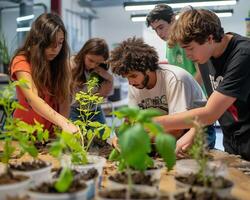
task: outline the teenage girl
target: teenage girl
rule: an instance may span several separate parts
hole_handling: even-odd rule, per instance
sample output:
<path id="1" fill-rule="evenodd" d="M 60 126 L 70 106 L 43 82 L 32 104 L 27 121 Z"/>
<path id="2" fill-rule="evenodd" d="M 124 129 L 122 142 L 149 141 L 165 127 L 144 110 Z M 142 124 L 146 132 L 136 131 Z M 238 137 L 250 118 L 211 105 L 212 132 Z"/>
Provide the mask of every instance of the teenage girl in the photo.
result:
<path id="1" fill-rule="evenodd" d="M 58 15 L 49 13 L 44 13 L 37 18 L 33 23 L 30 31 L 22 47 L 17 50 L 11 62 L 10 69 L 12 80 L 26 79 L 28 87 L 17 87 L 17 96 L 19 103 L 26 109 L 16 109 L 14 112 L 14 117 L 22 120 L 30 124 L 34 124 L 36 120 L 44 125 L 44 128 L 48 129 L 52 134 L 53 130 L 53 124 L 68 132 L 73 133 L 78 131 L 78 127 L 76 126 L 67 119 L 69 112 L 70 90 L 70 70 L 68 60 L 69 53 L 67 41 L 67 35 L 64 24 Z"/>
<path id="2" fill-rule="evenodd" d="M 109 57 L 109 51 L 107 43 L 103 39 L 99 38 L 92 38 L 87 41 L 76 55 L 71 57 L 71 65 L 73 78 L 72 85 L 73 90 L 75 93 L 82 90 L 84 91 L 86 88 L 86 83 L 91 73 L 97 74 L 99 78 L 99 84 L 96 89 L 96 91 L 100 96 L 105 97 L 109 95 L 112 90 L 113 86 L 113 79 L 112 75 L 108 72 L 108 68 L 105 62 Z M 78 119 L 80 114 L 78 109 L 79 105 L 73 101 L 70 111 L 70 118 L 74 121 Z M 105 122 L 105 117 L 99 105 L 96 110 L 100 112 L 96 115 L 91 117 L 91 121 L 98 121 L 104 124 Z"/>

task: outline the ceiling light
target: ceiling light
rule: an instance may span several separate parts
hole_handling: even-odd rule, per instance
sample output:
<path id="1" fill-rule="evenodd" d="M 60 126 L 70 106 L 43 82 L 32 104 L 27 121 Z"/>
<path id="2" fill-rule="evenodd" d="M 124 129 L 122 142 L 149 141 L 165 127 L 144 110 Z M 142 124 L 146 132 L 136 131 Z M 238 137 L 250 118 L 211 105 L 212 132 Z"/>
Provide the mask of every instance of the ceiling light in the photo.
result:
<path id="1" fill-rule="evenodd" d="M 35 17 L 32 13 L 32 15 L 23 16 L 21 17 L 17 17 L 16 20 L 17 22 L 29 20 L 33 19 Z"/>
<path id="2" fill-rule="evenodd" d="M 231 17 L 233 14 L 233 9 L 229 9 L 225 10 L 211 10 L 219 17 Z M 134 15 L 130 15 L 132 16 L 130 17 L 133 22 L 142 22 L 146 21 L 146 18 L 147 14 L 132 14 Z M 176 19 L 178 19 L 178 15 L 177 14 Z"/>
<path id="3" fill-rule="evenodd" d="M 174 0 L 176 1 L 170 0 L 166 1 L 162 0 L 163 1 L 153 1 L 135 2 L 126 2 L 124 3 L 124 7 L 126 11 L 145 10 L 150 10 L 154 8 L 156 4 L 162 3 L 166 3 L 168 5 L 173 8 L 181 8 L 189 5 L 193 7 L 197 7 L 216 6 L 222 6 L 235 5 L 237 2 L 237 0 L 191 0 L 184 2 L 182 1 L 184 0 Z"/>
<path id="4" fill-rule="evenodd" d="M 25 32 L 30 31 L 31 27 L 20 27 L 22 28 L 17 28 L 16 31 L 19 32 Z"/>

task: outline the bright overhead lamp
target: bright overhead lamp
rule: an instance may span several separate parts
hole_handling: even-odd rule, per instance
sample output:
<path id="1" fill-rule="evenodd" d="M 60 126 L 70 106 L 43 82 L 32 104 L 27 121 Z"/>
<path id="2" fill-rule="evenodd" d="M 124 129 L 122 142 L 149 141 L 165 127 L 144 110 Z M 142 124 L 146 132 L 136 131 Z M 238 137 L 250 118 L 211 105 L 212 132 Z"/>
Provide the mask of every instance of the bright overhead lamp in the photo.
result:
<path id="1" fill-rule="evenodd" d="M 31 27 L 19 27 L 21 28 L 17 28 L 16 31 L 17 32 L 26 32 L 30 31 Z"/>
<path id="2" fill-rule="evenodd" d="M 29 20 L 33 19 L 35 17 L 33 13 L 32 15 L 23 16 L 21 17 L 17 17 L 16 20 L 17 22 Z"/>
<path id="3" fill-rule="evenodd" d="M 157 4 L 164 3 L 168 5 L 173 8 L 182 8 L 186 6 L 198 7 L 217 6 L 225 6 L 236 5 L 237 1 L 238 0 L 191 0 L 184 2 L 183 1 L 185 0 L 163 0 L 159 1 L 152 1 L 134 2 L 126 2 L 124 3 L 124 7 L 126 11 L 147 10 L 152 10 L 155 6 Z"/>
<path id="4" fill-rule="evenodd" d="M 221 18 L 224 17 L 231 17 L 233 14 L 233 9 L 229 9 L 225 10 L 212 10 L 217 16 Z M 142 22 L 146 21 L 147 14 L 134 14 L 130 16 L 131 20 L 134 22 Z M 177 17 L 178 19 L 178 14 Z"/>

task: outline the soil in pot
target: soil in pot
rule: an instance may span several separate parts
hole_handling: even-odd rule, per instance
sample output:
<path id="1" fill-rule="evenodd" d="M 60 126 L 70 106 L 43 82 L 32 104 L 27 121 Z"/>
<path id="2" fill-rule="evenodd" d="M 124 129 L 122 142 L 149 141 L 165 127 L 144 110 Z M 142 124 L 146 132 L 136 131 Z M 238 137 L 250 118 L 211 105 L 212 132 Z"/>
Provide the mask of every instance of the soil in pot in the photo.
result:
<path id="1" fill-rule="evenodd" d="M 20 197 L 18 196 L 15 196 L 11 197 L 7 197 L 7 199 L 5 200 L 32 200 L 27 196 Z"/>
<path id="2" fill-rule="evenodd" d="M 132 180 L 133 184 L 138 185 L 146 185 L 153 186 L 154 184 L 150 175 L 147 175 L 141 172 L 135 172 L 137 173 L 132 173 Z M 128 184 L 128 177 L 126 173 L 124 172 L 120 173 L 117 173 L 111 176 L 110 175 L 110 180 L 116 182 L 123 184 Z"/>
<path id="3" fill-rule="evenodd" d="M 42 193 L 59 193 L 55 188 L 54 186 L 55 182 L 45 182 L 47 183 L 42 183 L 42 184 L 34 188 L 30 189 L 30 191 L 32 191 Z M 85 182 L 78 179 L 74 179 L 76 180 L 73 180 L 72 184 L 66 193 L 72 193 L 80 191 L 87 187 L 85 183 L 83 183 Z M 60 194 L 62 194 L 61 192 Z"/>
<path id="4" fill-rule="evenodd" d="M 11 170 L 26 171 L 30 171 L 44 168 L 48 166 L 49 165 L 45 162 L 41 160 L 34 160 L 30 162 L 26 161 L 19 163 L 12 163 L 9 165 Z"/>
<path id="5" fill-rule="evenodd" d="M 198 190 L 194 188 L 190 188 L 190 189 L 184 192 L 181 192 L 175 195 L 174 194 L 174 199 L 177 200 L 236 200 L 235 198 L 231 197 L 221 197 L 216 193 L 211 192 L 204 190 Z"/>
<path id="6" fill-rule="evenodd" d="M 100 156 L 107 158 L 108 158 L 109 155 L 113 149 L 113 147 L 107 143 L 107 142 L 95 137 L 92 142 L 91 147 L 89 151 L 92 154 Z"/>
<path id="7" fill-rule="evenodd" d="M 89 169 L 86 173 L 77 171 L 78 170 L 73 169 L 72 172 L 74 176 L 75 179 L 78 179 L 86 181 L 96 178 L 98 175 L 98 171 L 94 168 L 90 168 L 92 169 Z M 58 178 L 61 172 L 62 168 L 61 168 L 57 170 L 53 177 L 54 178 Z"/>
<path id="8" fill-rule="evenodd" d="M 115 199 L 126 199 L 126 189 L 122 189 L 118 190 L 109 190 L 101 191 L 99 192 L 99 196 L 104 197 L 102 198 Z M 156 195 L 151 194 L 147 193 L 140 192 L 138 191 L 132 190 L 130 199 L 152 199 L 156 198 Z"/>
<path id="9" fill-rule="evenodd" d="M 16 175 L 14 176 L 9 170 L 7 173 L 3 174 L 0 175 L 0 185 L 8 184 L 12 184 L 20 182 L 28 179 L 28 177 L 21 175 Z"/>
<path id="10" fill-rule="evenodd" d="M 223 177 L 219 176 L 220 177 L 212 177 L 208 178 L 207 185 L 207 187 L 212 188 L 220 189 L 232 187 L 233 183 L 232 182 L 228 180 Z M 198 179 L 197 175 L 191 174 L 188 176 L 176 176 L 175 178 L 182 183 L 194 186 L 199 186 L 204 187 L 203 182 Z"/>

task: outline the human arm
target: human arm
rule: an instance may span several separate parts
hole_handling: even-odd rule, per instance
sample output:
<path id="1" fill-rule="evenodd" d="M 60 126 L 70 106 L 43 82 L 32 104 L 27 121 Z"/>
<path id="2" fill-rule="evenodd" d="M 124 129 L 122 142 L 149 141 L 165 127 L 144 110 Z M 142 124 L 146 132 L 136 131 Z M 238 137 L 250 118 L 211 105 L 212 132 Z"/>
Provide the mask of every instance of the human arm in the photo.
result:
<path id="1" fill-rule="evenodd" d="M 236 101 L 236 98 L 228 96 L 216 91 L 214 91 L 211 95 L 207 102 L 207 103 L 204 107 L 193 109 L 180 113 L 179 113 L 172 115 L 167 115 L 153 118 L 155 119 L 153 120 L 163 125 L 166 131 L 170 130 L 181 129 L 185 129 L 192 128 L 192 123 L 188 123 L 187 120 L 189 119 L 193 119 L 196 117 L 198 118 L 196 119 L 204 125 L 209 125 L 213 123 L 220 118 L 223 113 Z"/>
<path id="2" fill-rule="evenodd" d="M 176 143 L 176 147 L 175 151 L 177 158 L 183 158 L 187 157 L 187 152 L 188 148 L 192 145 L 195 135 L 195 128 L 191 128 L 188 132 L 186 132 L 183 136 L 178 139 Z"/>
<path id="3" fill-rule="evenodd" d="M 35 112 L 49 121 L 63 129 L 63 130 L 68 132 L 73 133 L 78 131 L 78 127 L 76 126 L 67 119 L 62 115 L 57 112 L 46 103 L 43 99 L 38 96 L 38 92 L 36 87 L 31 76 L 31 74 L 23 71 L 19 71 L 15 73 L 18 80 L 23 79 L 27 81 L 27 87 L 25 88 L 22 87 L 20 88 L 27 101 L 32 108 Z"/>

